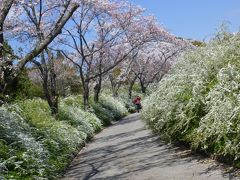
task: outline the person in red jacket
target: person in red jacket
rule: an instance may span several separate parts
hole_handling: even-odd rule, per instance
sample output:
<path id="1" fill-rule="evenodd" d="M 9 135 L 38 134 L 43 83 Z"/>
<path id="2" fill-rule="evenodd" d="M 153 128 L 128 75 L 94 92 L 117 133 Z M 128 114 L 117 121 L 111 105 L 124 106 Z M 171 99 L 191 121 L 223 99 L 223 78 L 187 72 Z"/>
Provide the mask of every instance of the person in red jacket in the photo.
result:
<path id="1" fill-rule="evenodd" d="M 140 109 L 142 109 L 141 101 L 141 97 L 140 96 L 136 96 L 136 97 L 133 101 L 133 102 L 136 106 L 137 113 L 138 111 L 139 113 Z"/>

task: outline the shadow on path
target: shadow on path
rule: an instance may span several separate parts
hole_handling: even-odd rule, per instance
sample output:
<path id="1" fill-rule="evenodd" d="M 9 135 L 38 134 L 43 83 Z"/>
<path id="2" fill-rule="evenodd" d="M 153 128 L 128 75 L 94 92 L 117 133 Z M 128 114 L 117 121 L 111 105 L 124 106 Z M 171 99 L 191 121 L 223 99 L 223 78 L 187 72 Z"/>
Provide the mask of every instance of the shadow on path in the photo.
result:
<path id="1" fill-rule="evenodd" d="M 170 145 L 163 144 L 159 138 L 153 135 L 145 128 L 138 115 L 134 114 L 129 116 L 106 129 L 95 137 L 94 141 L 84 148 L 74 160 L 63 178 L 69 180 L 71 179 L 87 180 L 89 179 L 104 180 L 127 179 L 132 180 L 149 179 L 153 180 L 178 179 L 188 180 L 193 179 L 199 180 L 200 179 L 204 180 L 207 179 L 217 180 L 226 179 L 238 179 L 231 175 L 220 170 L 220 166 L 213 162 L 203 163 L 199 162 L 204 160 L 204 158 L 196 155 L 192 156 L 188 150 Z"/>

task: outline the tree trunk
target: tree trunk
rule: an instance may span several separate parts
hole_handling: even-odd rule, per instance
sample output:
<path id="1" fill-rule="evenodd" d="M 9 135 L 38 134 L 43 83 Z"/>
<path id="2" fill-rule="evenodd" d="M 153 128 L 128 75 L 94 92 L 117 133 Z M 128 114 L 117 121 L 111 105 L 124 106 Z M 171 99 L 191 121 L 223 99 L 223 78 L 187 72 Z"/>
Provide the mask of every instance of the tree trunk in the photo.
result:
<path id="1" fill-rule="evenodd" d="M 46 74 L 44 74 L 43 83 L 43 88 L 44 94 L 48 103 L 49 107 L 50 107 L 52 115 L 55 117 L 57 115 L 58 111 L 58 96 L 55 95 L 55 97 L 53 93 L 52 95 L 51 93 L 48 86 L 48 75 Z"/>
<path id="2" fill-rule="evenodd" d="M 4 93 L 5 85 L 4 79 L 5 79 L 4 69 L 3 65 L 4 67 L 4 63 L 3 50 L 4 46 L 3 48 L 4 41 L 3 34 L 3 25 L 4 24 L 0 23 L 0 76 L 2 76 L 4 77 L 0 79 L 0 93 L 4 94 L 2 93 Z M 4 101 L 3 97 L 1 98 L 0 96 L 0 100 L 2 99 Z"/>
<path id="3" fill-rule="evenodd" d="M 119 89 L 117 84 L 116 83 L 112 83 L 112 96 L 114 97 L 118 97 L 118 89 Z"/>
<path id="4" fill-rule="evenodd" d="M 3 49 L 4 39 L 3 30 L 4 22 L 11 8 L 14 1 L 15 0 L 6 0 L 2 2 L 2 7 L 0 7 L 0 58 L 1 62 L 3 60 L 1 59 L 3 56 Z"/>
<path id="5" fill-rule="evenodd" d="M 141 90 L 143 94 L 146 94 L 146 90 L 147 88 L 143 86 L 141 86 Z"/>
<path id="6" fill-rule="evenodd" d="M 117 87 L 117 83 L 115 82 L 113 77 L 111 76 L 113 75 L 109 75 L 110 85 L 111 83 L 112 95 L 114 97 L 118 97 L 118 93 L 117 90 L 118 92 Z"/>
<path id="7" fill-rule="evenodd" d="M 58 113 L 58 97 L 54 97 L 50 95 L 51 96 L 46 96 L 48 104 L 51 110 L 51 113 L 55 118 Z"/>
<path id="8" fill-rule="evenodd" d="M 84 106 L 84 110 L 87 110 L 89 107 L 89 81 L 86 81 L 86 79 L 83 85 L 83 92 Z"/>
<path id="9" fill-rule="evenodd" d="M 58 96 L 52 96 L 51 99 L 52 105 L 50 106 L 51 110 L 53 116 L 54 116 L 55 118 L 58 113 Z"/>
<path id="10" fill-rule="evenodd" d="M 14 69 L 9 77 L 8 77 L 6 82 L 1 80 L 0 83 L 0 93 L 4 93 L 5 90 L 8 85 L 9 84 L 13 83 L 13 82 L 15 79 L 24 68 L 27 62 L 34 59 L 37 56 L 53 41 L 56 36 L 60 34 L 62 29 L 66 23 L 72 16 L 72 14 L 76 11 L 79 6 L 78 4 L 74 4 L 68 12 L 67 10 L 65 15 L 64 13 L 64 16 L 61 16 L 58 21 L 60 23 L 57 23 L 49 35 L 40 43 L 30 52 L 24 57 L 18 61 L 18 63 Z M 15 0 L 5 0 L 3 4 L 3 8 L 0 8 L 0 25 L 1 29 L 2 29 L 4 22 L 5 19 L 14 1 Z M 0 55 L 0 62 L 1 60 L 2 62 L 2 57 Z M 1 75 L 2 73 L 0 68 L 0 70 Z M 1 32 L 0 32 L 1 35 L 3 33 Z"/>
<path id="11" fill-rule="evenodd" d="M 49 69 L 50 75 L 50 92 L 51 96 L 52 106 L 50 106 L 52 113 L 54 116 L 57 115 L 58 111 L 58 97 L 57 88 L 56 79 L 56 75 L 54 67 L 54 60 L 53 56 L 49 50 L 47 50 L 49 62 L 49 66 L 50 70 Z"/>
<path id="12" fill-rule="evenodd" d="M 113 97 L 118 97 L 118 93 L 117 89 L 114 89 L 113 93 Z"/>
<path id="13" fill-rule="evenodd" d="M 41 63 L 37 61 L 34 61 L 32 62 L 36 64 L 39 69 L 41 73 L 43 80 L 42 85 L 44 94 L 49 106 L 51 110 L 51 112 L 54 117 L 57 115 L 58 111 L 58 95 L 56 87 L 56 76 L 54 68 L 54 60 L 52 55 L 50 51 L 46 49 L 46 51 L 48 55 L 48 63 L 47 65 L 46 60 L 44 54 L 45 53 L 41 53 Z"/>
<path id="14" fill-rule="evenodd" d="M 55 118 L 58 113 L 58 98 L 57 97 L 47 96 L 45 93 L 45 95 L 47 99 L 48 104 L 51 110 L 51 113 Z"/>
<path id="15" fill-rule="evenodd" d="M 130 81 L 129 89 L 128 87 L 129 95 L 129 99 L 132 99 L 132 90 L 136 80 L 137 80 L 137 76 L 136 75 L 132 81 Z"/>
<path id="16" fill-rule="evenodd" d="M 3 62 L 5 61 L 4 56 L 4 46 L 3 48 L 4 40 L 4 35 L 3 30 L 4 22 L 11 8 L 14 1 L 15 0 L 6 0 L 1 3 L 2 7 L 0 7 L 0 76 L 2 76 L 4 77 L 0 79 L 0 94 L 4 95 L 8 85 L 9 84 L 7 80 L 9 79 L 8 74 L 10 72 L 12 72 L 11 67 L 10 68 L 6 68 L 9 62 Z M 9 65 L 12 65 L 11 61 Z M 1 102 L 1 98 L 0 96 L 0 100 Z M 3 100 L 4 102 L 4 97 Z M 12 80 L 11 82 L 13 82 Z"/>
<path id="17" fill-rule="evenodd" d="M 0 24 L 0 59 L 2 62 L 3 52 L 3 46 L 4 42 L 3 31 L 3 24 Z"/>
<path id="18" fill-rule="evenodd" d="M 101 89 L 102 81 L 102 77 L 100 74 L 99 79 L 99 81 L 98 82 L 94 88 L 94 102 L 98 103 L 99 101 L 99 97 Z"/>
<path id="19" fill-rule="evenodd" d="M 144 94 L 146 94 L 146 92 L 147 86 L 146 88 L 144 84 L 141 80 L 140 82 L 141 88 L 141 92 Z"/>
<path id="20" fill-rule="evenodd" d="M 2 95 L 6 95 L 8 93 L 9 89 L 14 89 L 14 85 L 16 84 L 17 80 L 16 78 L 11 81 L 10 77 L 11 77 L 13 65 L 13 63 L 11 59 L 6 58 L 7 54 L 5 51 L 4 46 L 4 36 L 2 32 L 3 30 L 3 24 L 0 24 L 0 76 L 2 76 L 2 78 L 0 80 L 0 92 Z"/>

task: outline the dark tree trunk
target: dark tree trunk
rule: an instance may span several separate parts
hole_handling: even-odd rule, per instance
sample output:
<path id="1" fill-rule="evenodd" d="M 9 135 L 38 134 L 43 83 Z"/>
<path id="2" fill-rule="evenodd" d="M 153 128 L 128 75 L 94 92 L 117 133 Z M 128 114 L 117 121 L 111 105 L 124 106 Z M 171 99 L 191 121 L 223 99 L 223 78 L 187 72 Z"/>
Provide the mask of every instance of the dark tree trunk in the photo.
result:
<path id="1" fill-rule="evenodd" d="M 99 80 L 97 84 L 95 85 L 94 90 L 94 102 L 98 103 L 99 101 L 99 97 L 101 89 L 102 83 L 102 77 L 100 74 L 99 79 Z"/>
<path id="2" fill-rule="evenodd" d="M 83 93 L 84 105 L 84 109 L 87 110 L 88 109 L 90 105 L 89 104 L 89 81 L 86 81 L 85 79 L 83 86 Z"/>
<path id="3" fill-rule="evenodd" d="M 0 24 L 0 59 L 3 60 L 1 59 L 3 56 L 3 46 L 4 42 L 3 31 L 3 24 Z"/>
<path id="4" fill-rule="evenodd" d="M 129 99 L 132 99 L 132 90 L 136 80 L 137 80 L 137 76 L 136 75 L 132 81 L 130 81 L 129 89 L 128 87 L 129 95 Z"/>
<path id="5" fill-rule="evenodd" d="M 57 97 L 47 96 L 45 93 L 45 95 L 47 99 L 48 104 L 51 110 L 51 113 L 55 118 L 58 113 L 58 98 Z"/>
<path id="6" fill-rule="evenodd" d="M 51 111 L 52 114 L 55 118 L 58 113 L 58 96 L 52 96 L 51 99 L 51 105 L 49 104 Z"/>
<path id="7" fill-rule="evenodd" d="M 146 94 L 146 90 L 147 88 L 141 80 L 140 79 L 141 91 L 143 94 Z"/>
<path id="8" fill-rule="evenodd" d="M 3 50 L 4 46 L 3 48 L 4 41 L 3 34 L 3 25 L 4 24 L 0 23 L 0 77 L 3 73 L 3 77 L 4 78 L 0 79 L 0 93 L 3 94 L 4 94 L 5 84 L 5 80 L 4 80 L 5 78 L 4 69 L 3 65 L 4 67 L 4 63 Z M 5 99 L 1 99 L 4 97 L 1 98 L 0 96 L 0 100 L 3 100 L 2 103 L 4 100 Z"/>
<path id="9" fill-rule="evenodd" d="M 47 78 L 44 78 L 43 83 L 43 89 L 45 97 L 51 110 L 52 115 L 55 117 L 57 115 L 58 111 L 58 96 L 56 94 L 52 94 L 49 89 L 47 80 L 45 79 Z"/>
<path id="10" fill-rule="evenodd" d="M 51 110 L 51 112 L 54 117 L 57 115 L 58 111 L 58 96 L 53 94 L 50 92 L 49 91 L 48 85 L 47 81 L 45 82 L 43 82 L 43 86 L 44 94 L 48 103 L 49 106 Z"/>
<path id="11" fill-rule="evenodd" d="M 116 88 L 113 92 L 113 97 L 118 97 L 118 92 Z"/>
<path id="12" fill-rule="evenodd" d="M 114 78 L 110 75 L 109 77 L 111 85 L 112 92 L 112 96 L 114 97 L 118 97 L 118 91 L 120 87 L 120 85 L 114 81 Z"/>
<path id="13" fill-rule="evenodd" d="M 4 46 L 4 36 L 2 32 L 3 28 L 3 25 L 0 25 L 0 76 L 3 75 L 3 78 L 0 79 L 0 92 L 2 95 L 6 95 L 9 91 L 9 90 L 14 89 L 14 84 L 18 83 L 17 82 L 17 79 L 12 79 L 12 71 L 13 63 L 11 59 L 10 58 L 8 59 L 5 57 L 8 55 L 5 51 Z"/>
<path id="14" fill-rule="evenodd" d="M 141 90 L 143 94 L 146 94 L 146 90 L 147 88 L 143 86 L 141 86 Z"/>
<path id="15" fill-rule="evenodd" d="M 3 30 L 4 22 L 11 8 L 14 1 L 15 0 L 6 0 L 2 2 L 2 7 L 0 7 L 0 44 L 1 42 L 0 49 L 0 60 L 3 56 L 3 46 L 2 46 L 4 43 L 4 39 Z"/>
<path id="16" fill-rule="evenodd" d="M 102 73 L 102 68 L 103 54 L 105 54 L 101 51 L 99 56 L 100 60 L 99 69 L 98 67 L 99 72 L 98 81 L 95 87 L 94 88 L 94 102 L 98 103 L 99 102 L 99 98 L 102 86 L 102 76 L 104 76 L 100 73 Z"/>
<path id="17" fill-rule="evenodd" d="M 10 78 L 9 75 L 12 71 L 11 68 L 5 68 L 9 65 L 12 65 L 12 62 L 3 62 L 5 61 L 4 56 L 4 46 L 3 48 L 4 42 L 4 35 L 3 30 L 4 22 L 11 8 L 14 1 L 15 0 L 6 0 L 2 2 L 2 7 L 0 7 L 0 76 L 4 75 L 2 79 L 0 79 L 0 94 L 4 95 L 6 93 L 7 87 L 12 85 L 13 79 L 10 84 L 10 82 L 8 82 Z M 0 99 L 1 101 L 1 96 Z M 4 97 L 3 100 L 4 102 Z"/>
<path id="18" fill-rule="evenodd" d="M 49 75 L 45 74 L 43 80 L 43 89 L 45 97 L 51 110 L 52 115 L 55 117 L 57 115 L 58 111 L 58 97 L 56 93 L 51 92 L 51 90 L 48 85 L 48 76 Z"/>
<path id="19" fill-rule="evenodd" d="M 43 79 L 42 85 L 45 97 L 51 110 L 51 112 L 54 117 L 57 115 L 58 111 L 58 96 L 56 84 L 56 76 L 54 68 L 54 59 L 50 51 L 48 50 L 46 50 L 46 51 L 48 55 L 48 66 L 43 52 L 41 55 L 41 63 L 40 63 L 37 61 L 33 61 L 38 67 L 41 73 Z"/>
<path id="20" fill-rule="evenodd" d="M 50 71 L 49 69 L 50 75 L 50 92 L 51 96 L 52 106 L 50 106 L 52 113 L 54 116 L 57 115 L 58 111 L 58 97 L 57 88 L 56 79 L 56 75 L 54 67 L 54 60 L 53 56 L 50 51 L 47 50 L 49 61 L 49 65 Z"/>
<path id="21" fill-rule="evenodd" d="M 114 97 L 118 97 L 118 89 L 119 89 L 117 84 L 113 82 L 112 85 L 112 96 Z"/>

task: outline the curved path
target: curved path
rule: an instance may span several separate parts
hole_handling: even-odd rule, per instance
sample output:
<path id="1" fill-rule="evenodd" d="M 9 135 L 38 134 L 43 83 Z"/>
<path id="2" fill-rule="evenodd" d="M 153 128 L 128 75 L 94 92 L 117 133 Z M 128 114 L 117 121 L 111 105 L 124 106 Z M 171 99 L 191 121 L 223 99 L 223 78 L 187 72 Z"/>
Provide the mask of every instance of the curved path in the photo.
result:
<path id="1" fill-rule="evenodd" d="M 152 135 L 151 132 L 144 127 L 144 123 L 139 119 L 139 115 L 133 114 L 116 123 L 112 126 L 103 130 L 102 132 L 96 135 L 93 141 L 86 146 L 72 162 L 63 179 L 68 180 L 116 180 L 120 179 L 133 180 L 212 180 L 239 179 L 228 173 L 224 173 L 223 168 L 212 161 L 196 155 L 191 155 L 189 151 L 181 148 L 163 144 L 158 137 Z"/>

